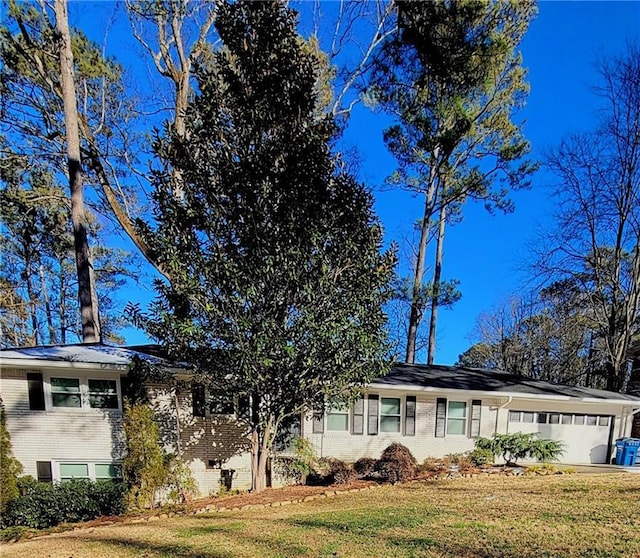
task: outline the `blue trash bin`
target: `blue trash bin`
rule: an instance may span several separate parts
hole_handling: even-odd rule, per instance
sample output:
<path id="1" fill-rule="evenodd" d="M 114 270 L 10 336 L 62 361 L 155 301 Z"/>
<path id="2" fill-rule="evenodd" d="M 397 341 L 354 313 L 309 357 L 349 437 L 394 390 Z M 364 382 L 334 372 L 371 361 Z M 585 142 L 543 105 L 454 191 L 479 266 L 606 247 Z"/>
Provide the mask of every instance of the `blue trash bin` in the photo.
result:
<path id="1" fill-rule="evenodd" d="M 617 440 L 616 441 L 616 464 L 623 466 L 634 466 L 636 462 L 640 445 L 640 439 L 632 438 L 622 438 Z"/>

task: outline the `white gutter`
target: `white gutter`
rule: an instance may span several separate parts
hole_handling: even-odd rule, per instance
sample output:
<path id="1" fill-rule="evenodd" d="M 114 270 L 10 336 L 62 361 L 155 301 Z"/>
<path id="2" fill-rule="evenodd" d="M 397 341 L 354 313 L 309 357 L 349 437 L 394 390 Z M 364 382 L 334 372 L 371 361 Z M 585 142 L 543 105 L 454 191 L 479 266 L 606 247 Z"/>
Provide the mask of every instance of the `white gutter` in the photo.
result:
<path id="1" fill-rule="evenodd" d="M 105 369 L 119 371 L 127 371 L 131 363 L 119 363 L 97 362 L 90 363 L 86 362 L 78 362 L 62 360 L 58 361 L 41 360 L 33 359 L 18 359 L 0 358 L 0 367 L 5 368 L 17 368 L 30 370 L 47 369 L 67 368 L 84 369 Z"/>
<path id="2" fill-rule="evenodd" d="M 590 397 L 583 397 L 583 398 L 559 395 L 530 394 L 518 392 L 476 390 L 435 388 L 430 386 L 422 386 L 394 385 L 375 383 L 369 385 L 367 389 L 372 390 L 406 391 L 417 392 L 447 394 L 458 395 L 462 392 L 470 394 L 492 398 L 498 398 L 507 397 L 520 400 L 545 400 L 571 402 L 581 402 L 593 404 L 612 405 L 633 405 L 640 402 L 624 399 L 601 399 Z"/>

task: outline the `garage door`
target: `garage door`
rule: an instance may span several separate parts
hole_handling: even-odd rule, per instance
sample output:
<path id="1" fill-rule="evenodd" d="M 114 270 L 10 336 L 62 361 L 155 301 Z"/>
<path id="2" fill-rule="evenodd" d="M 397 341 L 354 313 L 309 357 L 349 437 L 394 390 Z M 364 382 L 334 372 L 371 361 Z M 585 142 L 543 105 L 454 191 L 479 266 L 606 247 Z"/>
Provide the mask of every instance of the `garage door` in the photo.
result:
<path id="1" fill-rule="evenodd" d="M 564 453 L 559 460 L 565 463 L 606 463 L 609 435 L 613 417 L 606 415 L 590 415 L 573 413 L 549 412 L 536 412 L 512 410 L 509 414 L 508 432 L 538 433 L 540 437 L 564 442 Z"/>

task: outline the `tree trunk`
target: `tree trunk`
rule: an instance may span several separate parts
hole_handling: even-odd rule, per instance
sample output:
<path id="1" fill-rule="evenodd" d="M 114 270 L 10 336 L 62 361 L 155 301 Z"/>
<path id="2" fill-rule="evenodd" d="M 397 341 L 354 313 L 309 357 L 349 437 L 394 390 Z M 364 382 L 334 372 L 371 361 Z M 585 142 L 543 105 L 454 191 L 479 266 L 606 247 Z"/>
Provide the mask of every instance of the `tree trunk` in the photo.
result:
<path id="1" fill-rule="evenodd" d="M 66 0 L 55 0 L 56 29 L 59 34 L 60 56 L 60 72 L 64 109 L 69 181 L 71 197 L 71 216 L 73 228 L 74 244 L 78 282 L 78 292 L 82 329 L 82 339 L 84 343 L 100 342 L 100 326 L 97 306 L 94 302 L 97 298 L 95 294 L 95 285 L 92 280 L 91 265 L 83 198 L 83 181 L 80 151 L 80 142 L 78 118 L 73 70 L 74 66 L 69 27 Z"/>
<path id="2" fill-rule="evenodd" d="M 45 277 L 44 268 L 42 262 L 39 267 L 39 272 L 41 283 L 42 295 L 44 303 L 48 330 L 49 344 L 57 344 L 57 339 L 56 331 L 54 325 L 52 312 L 49 295 Z"/>
<path id="3" fill-rule="evenodd" d="M 425 209 L 421 229 L 421 234 L 415 269 L 412 293 L 412 300 L 409 321 L 406 351 L 405 362 L 411 364 L 415 362 L 415 358 L 417 335 L 418 327 L 422 317 L 421 298 L 427 242 L 430 230 L 430 221 L 434 206 L 437 178 L 437 164 L 439 152 L 439 148 L 436 148 L 432 157 L 429 179 L 425 201 Z"/>
<path id="4" fill-rule="evenodd" d="M 437 240 L 435 265 L 431 301 L 431 312 L 429 328 L 429 335 L 427 357 L 427 364 L 432 365 L 434 360 L 436 341 L 436 331 L 438 310 L 439 306 L 441 273 L 442 269 L 443 245 L 445 231 L 446 213 L 446 207 L 444 203 L 444 195 L 441 200 L 441 205 L 439 217 L 439 224 Z"/>

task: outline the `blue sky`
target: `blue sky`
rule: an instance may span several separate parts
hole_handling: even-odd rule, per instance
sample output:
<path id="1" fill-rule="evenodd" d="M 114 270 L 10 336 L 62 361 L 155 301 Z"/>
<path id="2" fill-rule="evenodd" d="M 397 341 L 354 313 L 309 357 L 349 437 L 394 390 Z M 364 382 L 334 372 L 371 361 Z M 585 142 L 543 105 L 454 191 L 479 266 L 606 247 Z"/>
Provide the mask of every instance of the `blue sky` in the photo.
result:
<path id="1" fill-rule="evenodd" d="M 545 150 L 555 145 L 568 134 L 592 127 L 599 101 L 589 88 L 598 81 L 594 63 L 599 57 L 622 53 L 627 41 L 640 41 L 640 2 L 545 2 L 539 3 L 539 14 L 532 23 L 521 47 L 531 89 L 526 107 L 518 117 L 525 121 L 525 135 L 532 145 L 534 158 L 541 161 Z M 504 302 L 522 287 L 527 277 L 522 264 L 528 260 L 527 245 L 535 241 L 536 229 L 550 227 L 553 222 L 553 203 L 549 198 L 549 187 L 554 179 L 541 170 L 532 178 L 532 189 L 512 194 L 516 207 L 515 213 L 489 215 L 481 205 L 472 203 L 464 209 L 464 222 L 448 229 L 445 245 L 443 278 L 458 279 L 463 296 L 453 309 L 440 311 L 435 362 L 450 365 L 470 346 L 477 317 L 480 313 Z M 380 187 L 396 165 L 382 143 L 382 132 L 388 121 L 359 104 L 353 112 L 343 142 L 358 150 L 360 159 L 360 178 L 374 190 L 377 212 L 384 226 L 386 241 L 400 241 L 411 234 L 412 225 L 422 214 L 422 200 L 400 191 L 382 191 Z M 109 2 L 73 2 L 70 9 L 70 21 L 102 43 L 105 20 L 115 15 L 108 39 L 108 51 L 126 65 L 139 64 L 139 59 L 121 47 L 123 38 L 131 41 L 126 17 Z M 122 300 L 145 303 L 152 297 L 150 282 L 145 280 L 121 295 Z M 127 343 L 145 342 L 144 335 L 133 330 L 126 330 Z M 418 353 L 418 361 L 426 359 L 425 353 Z"/>

